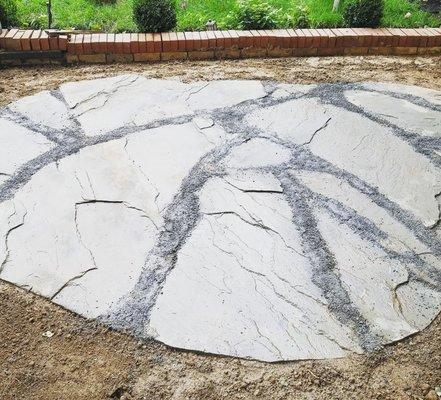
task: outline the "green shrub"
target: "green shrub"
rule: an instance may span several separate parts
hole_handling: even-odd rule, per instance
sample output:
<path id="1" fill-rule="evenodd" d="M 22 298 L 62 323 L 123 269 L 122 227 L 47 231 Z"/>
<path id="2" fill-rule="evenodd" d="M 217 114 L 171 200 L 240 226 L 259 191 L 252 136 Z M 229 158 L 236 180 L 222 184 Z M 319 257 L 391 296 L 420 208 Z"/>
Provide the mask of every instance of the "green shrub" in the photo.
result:
<path id="1" fill-rule="evenodd" d="M 18 24 L 18 12 L 16 0 L 0 0 L 0 21 L 3 28 L 9 27 Z"/>
<path id="2" fill-rule="evenodd" d="M 176 27 L 177 21 L 175 3 L 171 0 L 134 0 L 134 9 L 133 7 L 134 18 L 139 30 L 142 32 L 159 32 L 170 31 Z"/>
<path id="3" fill-rule="evenodd" d="M 238 11 L 239 28 L 247 30 L 252 29 L 271 29 L 276 28 L 278 24 L 277 17 L 278 10 L 269 5 L 268 3 L 262 0 L 247 0 L 239 4 Z"/>
<path id="4" fill-rule="evenodd" d="M 384 4 L 382 0 L 350 0 L 345 3 L 343 13 L 343 18 L 346 25 L 350 27 L 366 27 L 375 28 L 380 26 L 383 15 Z"/>

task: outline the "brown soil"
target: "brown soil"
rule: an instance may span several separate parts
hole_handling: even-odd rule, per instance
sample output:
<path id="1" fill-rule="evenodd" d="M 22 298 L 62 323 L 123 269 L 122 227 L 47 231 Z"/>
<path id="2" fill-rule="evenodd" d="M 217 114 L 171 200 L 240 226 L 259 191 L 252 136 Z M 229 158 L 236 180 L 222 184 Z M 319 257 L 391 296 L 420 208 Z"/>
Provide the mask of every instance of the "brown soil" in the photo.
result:
<path id="1" fill-rule="evenodd" d="M 338 360 L 293 362 L 272 364 L 199 354 L 172 349 L 155 342 L 138 342 L 127 334 L 113 331 L 71 313 L 41 298 L 0 280 L 0 399 L 40 399 L 44 400 L 97 399 L 333 399 L 437 399 L 433 388 L 441 385 L 441 315 L 423 332 L 375 353 L 362 356 L 353 356 Z M 127 73 L 138 73 L 153 77 L 166 77 L 179 76 L 186 80 L 225 79 L 265 79 L 297 83 L 375 81 L 406 83 L 441 89 L 441 57 L 414 58 L 394 57 L 344 57 L 279 60 L 246 60 L 226 62 L 212 62 L 64 67 L 59 66 L 0 70 L 0 106 L 43 89 L 54 89 L 62 82 Z M 42 335 L 51 330 L 55 335 L 49 338 Z"/>

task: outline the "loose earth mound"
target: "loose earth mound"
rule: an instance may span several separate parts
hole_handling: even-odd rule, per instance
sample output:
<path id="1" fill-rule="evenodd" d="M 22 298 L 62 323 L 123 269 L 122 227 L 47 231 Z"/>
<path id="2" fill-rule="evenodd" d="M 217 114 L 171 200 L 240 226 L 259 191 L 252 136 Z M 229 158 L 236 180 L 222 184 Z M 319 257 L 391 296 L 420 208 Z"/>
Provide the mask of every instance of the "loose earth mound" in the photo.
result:
<path id="1" fill-rule="evenodd" d="M 24 98 L 0 110 L 0 278 L 30 290 L 80 314 L 143 337 L 152 337 L 174 347 L 269 361 L 341 357 L 351 352 L 363 353 L 424 329 L 441 310 L 441 93 L 416 87 L 375 84 L 302 86 L 244 81 L 222 81 L 186 84 L 173 80 L 152 80 L 128 74 L 114 78 L 65 84 L 58 90 Z"/>

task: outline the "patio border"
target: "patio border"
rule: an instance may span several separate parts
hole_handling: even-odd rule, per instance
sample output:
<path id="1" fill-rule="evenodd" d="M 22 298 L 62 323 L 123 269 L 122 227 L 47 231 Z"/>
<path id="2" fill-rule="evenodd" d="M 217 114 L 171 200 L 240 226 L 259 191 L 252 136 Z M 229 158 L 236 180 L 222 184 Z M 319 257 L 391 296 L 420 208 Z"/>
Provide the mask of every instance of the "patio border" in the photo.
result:
<path id="1" fill-rule="evenodd" d="M 102 33 L 59 35 L 53 36 L 42 30 L 3 29 L 0 33 L 0 49 L 7 50 L 0 53 L 0 64 L 29 64 L 45 62 L 45 54 L 51 51 L 63 52 L 62 61 L 69 63 L 150 62 L 188 59 L 193 60 L 277 57 L 314 56 L 357 55 L 441 55 L 441 28 L 381 28 L 377 29 L 361 28 L 338 28 L 336 29 L 285 29 L 240 31 L 236 30 L 218 31 L 149 33 Z"/>

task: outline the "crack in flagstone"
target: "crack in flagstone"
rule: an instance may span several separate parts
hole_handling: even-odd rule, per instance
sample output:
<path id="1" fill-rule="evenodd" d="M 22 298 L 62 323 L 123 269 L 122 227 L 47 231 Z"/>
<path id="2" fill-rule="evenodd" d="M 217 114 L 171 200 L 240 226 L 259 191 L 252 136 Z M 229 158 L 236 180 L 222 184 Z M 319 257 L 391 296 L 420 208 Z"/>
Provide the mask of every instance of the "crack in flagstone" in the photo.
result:
<path id="1" fill-rule="evenodd" d="M 305 142 L 301 145 L 306 145 L 311 144 L 317 133 L 318 133 L 323 130 L 327 127 L 329 122 L 331 121 L 332 117 L 329 117 L 322 126 L 315 130 L 308 141 Z"/>
<path id="2" fill-rule="evenodd" d="M 1 264 L 0 265 L 0 274 L 4 269 L 5 267 L 8 262 L 10 254 L 9 245 L 9 238 L 13 231 L 17 230 L 18 229 L 24 225 L 26 216 L 27 214 L 27 210 L 23 215 L 21 222 L 8 229 L 4 237 L 5 249 L 5 257 Z M 9 216 L 8 221 L 9 222 L 12 217 L 17 213 L 14 207 L 14 212 Z"/>
<path id="3" fill-rule="evenodd" d="M 95 270 L 99 270 L 98 269 L 97 267 L 93 267 L 84 271 L 65 282 L 60 288 L 56 290 L 54 294 L 50 297 L 50 300 L 54 300 L 63 290 L 69 286 L 74 282 L 77 281 L 82 278 L 88 273 Z"/>

